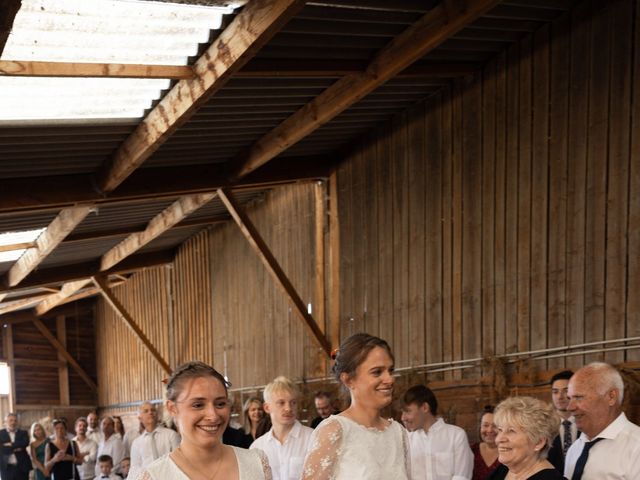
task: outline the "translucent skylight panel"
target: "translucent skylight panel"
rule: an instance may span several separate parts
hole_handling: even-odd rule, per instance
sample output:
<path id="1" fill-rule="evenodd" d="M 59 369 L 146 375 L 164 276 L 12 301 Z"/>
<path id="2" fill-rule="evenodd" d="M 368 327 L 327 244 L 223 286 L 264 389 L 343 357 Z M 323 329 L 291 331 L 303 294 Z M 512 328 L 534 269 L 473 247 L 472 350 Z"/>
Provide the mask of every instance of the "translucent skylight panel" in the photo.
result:
<path id="1" fill-rule="evenodd" d="M 133 0 L 22 0 L 22 6 L 17 15 L 2 56 L 2 60 L 155 65 L 187 65 L 189 57 L 197 55 L 199 44 L 209 42 L 210 30 L 219 28 L 223 14 L 232 10 L 216 7 Z M 16 77 L 0 76 L 0 121 L 14 120 L 63 119 L 140 118 L 144 113 L 170 84 L 170 80 Z"/>
<path id="2" fill-rule="evenodd" d="M 17 244 L 34 242 L 45 229 L 40 229 L 17 232 L 0 233 L 0 246 L 16 245 Z M 0 263 L 4 262 L 15 261 L 25 252 L 25 249 L 19 249 L 15 250 L 0 252 Z"/>

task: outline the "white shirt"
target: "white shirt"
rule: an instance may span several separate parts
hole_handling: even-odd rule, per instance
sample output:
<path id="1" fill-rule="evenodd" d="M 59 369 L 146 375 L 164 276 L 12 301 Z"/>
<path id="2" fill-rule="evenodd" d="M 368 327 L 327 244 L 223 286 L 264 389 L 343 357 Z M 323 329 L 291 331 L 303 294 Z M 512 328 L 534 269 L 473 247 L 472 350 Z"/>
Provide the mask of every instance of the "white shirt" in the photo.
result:
<path id="1" fill-rule="evenodd" d="M 178 433 L 171 429 L 160 426 L 158 426 L 151 432 L 145 431 L 137 438 L 133 442 L 131 448 L 131 468 L 145 468 L 155 460 L 175 450 L 180 445 L 180 437 Z"/>
<path id="2" fill-rule="evenodd" d="M 102 455 L 111 455 L 113 462 L 113 468 L 112 472 L 116 473 L 119 472 L 121 462 L 124 457 L 124 445 L 119 435 L 112 434 L 108 440 L 104 440 L 98 445 L 97 458 L 98 458 Z M 97 478 L 101 475 L 99 462 L 97 462 L 94 470 Z"/>
<path id="3" fill-rule="evenodd" d="M 425 432 L 422 428 L 409 433 L 410 455 L 413 480 L 471 480 L 473 473 L 473 454 L 470 448 L 466 433 L 462 428 L 447 424 L 440 418 Z"/>
<path id="4" fill-rule="evenodd" d="M 123 479 L 119 476 L 112 473 L 108 476 L 100 474 L 97 478 L 96 476 L 96 480 L 121 480 Z"/>
<path id="5" fill-rule="evenodd" d="M 591 448 L 581 480 L 640 480 L 640 427 L 630 422 L 622 412 L 617 418 L 594 438 L 604 438 Z M 585 443 L 592 440 L 584 432 L 568 450 L 565 461 L 565 477 L 571 478 Z"/>
<path id="6" fill-rule="evenodd" d="M 80 453 L 89 452 L 89 454 L 83 458 L 83 463 L 77 467 L 81 480 L 89 480 L 94 478 L 95 474 L 95 465 L 97 457 L 97 452 L 98 446 L 92 439 L 85 437 L 85 441 L 81 442 L 76 436 L 73 440 L 77 443 Z"/>
<path id="7" fill-rule="evenodd" d="M 98 446 L 102 441 L 104 437 L 104 436 L 100 430 L 98 429 L 93 430 L 88 427 L 86 433 L 86 437 L 92 439 Z"/>
<path id="8" fill-rule="evenodd" d="M 284 445 L 273 436 L 273 428 L 268 432 L 257 439 L 251 444 L 250 449 L 258 448 L 264 451 L 268 458 L 272 470 L 273 480 L 297 480 L 301 478 L 304 461 L 306 455 L 310 448 L 313 429 L 302 425 L 297 419 L 294 425 L 285 440 Z"/>
<path id="9" fill-rule="evenodd" d="M 127 431 L 124 436 L 123 442 L 125 449 L 125 457 L 130 457 L 131 448 L 133 441 L 140 436 L 140 432 L 138 428 L 132 429 Z"/>

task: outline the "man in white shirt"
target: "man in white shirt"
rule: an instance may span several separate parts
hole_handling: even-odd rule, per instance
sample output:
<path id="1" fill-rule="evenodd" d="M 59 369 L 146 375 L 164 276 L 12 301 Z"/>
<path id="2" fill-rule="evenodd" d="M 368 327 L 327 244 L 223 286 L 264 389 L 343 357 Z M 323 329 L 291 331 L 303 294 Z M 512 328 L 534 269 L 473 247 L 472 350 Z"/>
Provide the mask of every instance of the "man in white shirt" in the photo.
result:
<path id="1" fill-rule="evenodd" d="M 88 426 L 86 436 L 92 440 L 93 440 L 98 446 L 103 439 L 102 431 L 101 433 L 99 418 L 96 412 L 90 412 L 87 416 L 87 422 Z"/>
<path id="2" fill-rule="evenodd" d="M 552 402 L 556 411 L 561 418 L 558 434 L 554 440 L 548 453 L 547 459 L 552 463 L 557 470 L 562 473 L 564 470 L 564 459 L 569 448 L 579 435 L 575 421 L 568 408 L 569 403 L 568 390 L 569 381 L 573 374 L 572 370 L 565 370 L 553 375 L 550 382 Z"/>
<path id="3" fill-rule="evenodd" d="M 568 391 L 570 399 L 568 409 L 574 417 L 578 428 L 583 433 L 569 449 L 566 456 L 564 475 L 570 480 L 640 480 L 640 427 L 630 422 L 622 411 L 621 407 L 624 395 L 624 383 L 619 372 L 608 363 L 594 362 L 580 369 L 570 378 Z"/>
<path id="4" fill-rule="evenodd" d="M 95 475 L 95 467 L 97 456 L 97 451 L 98 445 L 91 439 L 86 436 L 86 432 L 88 427 L 88 423 L 85 417 L 79 417 L 75 423 L 75 429 L 76 435 L 73 440 L 75 441 L 78 446 L 79 451 L 83 458 L 82 464 L 78 465 L 78 469 L 80 480 L 92 480 Z"/>
<path id="5" fill-rule="evenodd" d="M 140 422 L 144 427 L 143 433 L 133 441 L 131 448 L 131 475 L 134 479 L 138 470 L 146 467 L 156 459 L 176 449 L 180 443 L 180 436 L 174 430 L 158 425 L 158 418 L 156 406 L 149 402 L 144 402 L 140 407 L 138 413 L 138 418 Z"/>
<path id="6" fill-rule="evenodd" d="M 97 457 L 99 458 L 103 455 L 109 455 L 112 459 L 114 473 L 119 473 L 120 463 L 124 456 L 124 445 L 119 435 L 115 435 L 114 421 L 112 417 L 108 416 L 102 419 L 101 426 L 103 439 L 98 446 Z M 94 470 L 96 476 L 100 476 L 100 465 L 97 463 Z"/>
<path id="7" fill-rule="evenodd" d="M 473 473 L 473 456 L 465 430 L 457 426 L 446 424 L 442 418 L 437 417 L 437 400 L 432 391 L 423 385 L 417 385 L 407 390 L 403 396 L 402 421 L 409 432 L 409 440 L 412 474 L 411 478 L 415 480 L 471 480 Z"/>
<path id="8" fill-rule="evenodd" d="M 263 450 L 267 456 L 271 467 L 274 480 L 297 480 L 301 478 L 304 459 L 310 447 L 313 430 L 297 421 L 297 405 L 298 391 L 294 383 L 285 377 L 279 376 L 265 387 L 264 394 L 264 410 L 270 417 L 273 426 L 268 432 L 254 441 L 250 447 Z"/>

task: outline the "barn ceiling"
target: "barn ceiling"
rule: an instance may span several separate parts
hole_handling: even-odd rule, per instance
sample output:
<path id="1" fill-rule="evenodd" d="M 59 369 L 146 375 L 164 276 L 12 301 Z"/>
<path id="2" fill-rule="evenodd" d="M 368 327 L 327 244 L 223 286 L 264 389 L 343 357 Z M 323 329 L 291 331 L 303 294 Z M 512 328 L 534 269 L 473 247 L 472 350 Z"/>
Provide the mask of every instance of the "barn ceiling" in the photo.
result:
<path id="1" fill-rule="evenodd" d="M 0 261 L 0 314 L 30 308 L 42 315 L 63 303 L 97 293 L 89 279 L 99 274 L 119 283 L 137 269 L 170 262 L 177 247 L 191 236 L 214 223 L 230 219 L 216 192 L 219 187 L 229 188 L 243 206 L 281 184 L 326 178 L 349 146 L 369 130 L 429 96 L 457 78 L 476 72 L 490 59 L 527 34 L 556 19 L 572 7 L 574 0 L 330 0 L 319 2 L 294 0 L 200 1 L 161 2 L 229 7 L 218 26 L 208 30 L 203 40 L 180 38 L 188 53 L 166 56 L 173 35 L 191 28 L 177 18 L 173 29 L 166 18 L 139 18 L 140 32 L 128 30 L 127 39 L 119 39 L 122 50 L 110 50 L 99 58 L 69 57 L 69 49 L 93 44 L 95 35 L 110 47 L 108 22 L 81 28 L 74 22 L 57 41 L 50 60 L 30 54 L 29 48 L 15 48 L 11 32 L 21 8 L 64 6 L 72 17 L 78 2 L 61 0 L 0 0 L 0 78 L 23 88 L 23 97 L 10 100 L 20 115 L 12 119 L 0 111 L 0 233 L 44 228 L 38 239 L 19 246 L 27 248 L 17 260 Z M 160 81 L 158 91 L 139 112 L 106 117 L 92 108 L 112 109 L 120 96 L 130 103 L 146 94 L 133 83 L 122 91 L 105 85 L 122 78 L 141 82 Z M 74 112 L 60 117 L 36 118 L 54 104 L 63 106 L 78 87 L 62 87 L 65 82 L 101 81 L 91 93 L 83 94 Z M 18 36 L 25 45 L 53 41 L 48 22 L 35 22 Z M 41 105 L 34 116 L 20 108 L 30 97 Z M 109 0 L 111 4 L 134 5 L 129 1 Z"/>

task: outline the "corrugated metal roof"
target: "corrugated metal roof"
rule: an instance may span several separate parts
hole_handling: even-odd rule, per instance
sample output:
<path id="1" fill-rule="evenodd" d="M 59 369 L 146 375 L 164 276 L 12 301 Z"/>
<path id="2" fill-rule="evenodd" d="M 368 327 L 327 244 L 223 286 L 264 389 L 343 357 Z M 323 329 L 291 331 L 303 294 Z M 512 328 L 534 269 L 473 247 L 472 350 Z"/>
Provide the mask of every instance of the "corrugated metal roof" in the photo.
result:
<path id="1" fill-rule="evenodd" d="M 165 142 L 136 171 L 143 180 L 160 168 L 171 167 L 189 172 L 189 165 L 213 165 L 233 172 L 244 151 L 349 72 L 362 72 L 376 54 L 441 0 L 329 0 L 325 2 L 309 2 L 250 61 L 188 119 L 180 124 Z M 571 8 L 575 0 L 506 0 L 435 49 L 411 67 L 414 73 L 400 74 L 279 155 L 283 157 L 321 155 L 332 160 L 342 149 L 387 120 L 425 99 L 466 72 L 480 70 L 484 62 Z M 200 15 L 185 20 L 133 15 L 113 6 L 116 0 L 99 0 L 105 12 L 123 16 L 118 25 L 104 29 L 95 23 L 95 17 L 59 24 L 50 21 L 48 6 L 40 20 L 31 22 L 31 32 L 13 39 L 22 45 L 20 60 L 39 59 L 35 43 L 54 45 L 59 59 L 76 61 L 84 56 L 62 57 L 72 52 L 93 55 L 93 61 L 135 62 L 145 64 L 191 63 L 208 47 L 207 43 L 221 32 L 215 26 L 199 24 Z M 51 177 L 69 174 L 95 174 L 130 135 L 138 121 L 92 121 L 85 123 L 39 125 L 33 122 L 10 126 L 0 124 L 0 180 L 27 177 Z M 43 268 L 95 260 L 127 236 L 122 232 L 141 231 L 151 219 L 174 201 L 177 197 L 129 200 L 113 204 L 107 195 L 98 206 L 39 267 Z M 216 198 L 187 217 L 183 224 L 171 229 L 135 253 L 173 249 L 206 226 L 207 222 L 228 214 L 221 201 Z M 48 225 L 58 212 L 52 211 L 0 215 L 0 232 L 15 228 L 34 228 Z M 259 200 L 265 191 L 237 191 L 236 196 L 242 204 Z M 65 0 L 22 0 L 29 10 L 38 5 L 59 5 Z M 415 73 L 419 69 L 453 66 L 449 73 Z M 95 2 L 75 0 L 75 11 L 87 11 Z M 55 103 L 55 95 L 40 96 L 38 104 Z M 197 40 L 183 41 L 182 34 L 197 35 Z M 232 21 L 234 15 L 226 15 L 221 30 Z M 65 32 L 64 40 L 56 40 L 52 32 Z M 142 41 L 142 30 L 151 34 L 151 41 Z M 107 33 L 118 36 L 118 41 L 105 41 Z M 0 264 L 0 273 L 4 273 L 12 264 Z M 13 56 L 8 46 L 2 58 Z M 105 42 L 111 50 L 97 51 Z M 110 108 L 111 97 L 102 102 Z M 131 98 L 141 98 L 138 91 Z M 25 57 L 27 46 L 32 53 Z"/>

